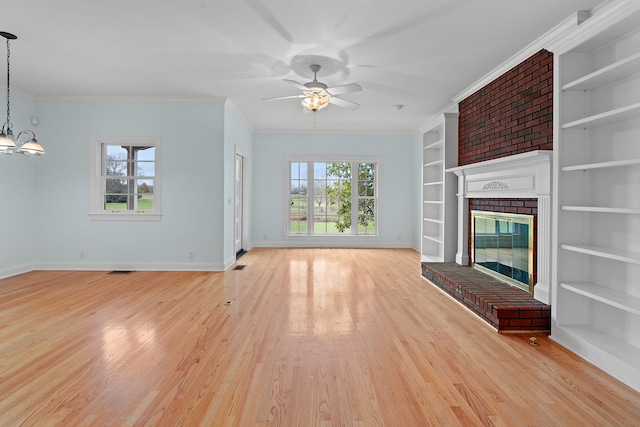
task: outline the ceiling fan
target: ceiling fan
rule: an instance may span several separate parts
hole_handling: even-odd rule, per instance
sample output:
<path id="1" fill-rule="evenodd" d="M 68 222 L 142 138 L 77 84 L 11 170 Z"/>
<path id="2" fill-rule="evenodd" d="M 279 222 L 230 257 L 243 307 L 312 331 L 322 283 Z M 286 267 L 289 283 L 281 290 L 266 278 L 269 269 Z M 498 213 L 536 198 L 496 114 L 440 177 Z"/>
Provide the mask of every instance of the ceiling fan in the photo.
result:
<path id="1" fill-rule="evenodd" d="M 292 80 L 284 79 L 284 81 L 289 83 L 302 90 L 302 94 L 296 95 L 267 98 L 262 100 L 269 100 L 292 99 L 292 98 L 301 99 L 301 103 L 304 108 L 303 112 L 308 111 L 315 112 L 325 107 L 330 103 L 335 105 L 353 110 L 358 109 L 360 105 L 356 103 L 337 97 L 336 95 L 353 92 L 362 91 L 362 87 L 355 83 L 331 87 L 317 80 L 317 73 L 322 67 L 317 64 L 312 64 L 309 68 L 314 73 L 314 77 L 313 81 L 303 84 L 297 82 Z"/>

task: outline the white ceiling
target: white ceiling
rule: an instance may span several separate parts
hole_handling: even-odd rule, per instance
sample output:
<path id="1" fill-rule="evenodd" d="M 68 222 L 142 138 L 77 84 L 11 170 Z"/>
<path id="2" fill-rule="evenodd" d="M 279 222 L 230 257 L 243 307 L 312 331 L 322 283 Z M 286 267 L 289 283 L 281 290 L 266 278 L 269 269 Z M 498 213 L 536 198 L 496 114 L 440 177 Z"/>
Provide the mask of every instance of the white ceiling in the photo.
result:
<path id="1" fill-rule="evenodd" d="M 281 79 L 291 79 L 303 83 L 312 80 L 309 64 L 318 63 L 323 66 L 317 78 L 331 86 L 355 82 L 362 86 L 364 91 L 340 96 L 362 105 L 356 112 L 332 105 L 317 113 L 317 130 L 413 132 L 451 103 L 450 99 L 578 10 L 590 10 L 603 0 L 326 0 L 322 1 L 294 0 L 15 0 L 2 4 L 0 30 L 15 34 L 19 38 L 11 42 L 11 90 L 37 98 L 200 98 L 227 97 L 255 131 L 313 130 L 313 114 L 303 115 L 298 99 L 265 101 L 261 98 L 299 94 L 296 88 Z M 401 104 L 405 107 L 397 112 L 391 106 Z"/>

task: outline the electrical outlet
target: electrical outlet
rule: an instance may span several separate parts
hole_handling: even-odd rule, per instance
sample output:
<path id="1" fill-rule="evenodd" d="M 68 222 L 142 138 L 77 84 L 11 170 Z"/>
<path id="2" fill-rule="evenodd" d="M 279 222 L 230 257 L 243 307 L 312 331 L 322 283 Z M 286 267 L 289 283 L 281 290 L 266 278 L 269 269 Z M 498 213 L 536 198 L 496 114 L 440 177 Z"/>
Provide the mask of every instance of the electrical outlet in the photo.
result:
<path id="1" fill-rule="evenodd" d="M 80 251 L 79 256 L 80 259 L 85 259 L 85 251 Z"/>
<path id="2" fill-rule="evenodd" d="M 193 260 L 195 256 L 194 251 L 189 251 L 188 254 L 188 259 Z"/>

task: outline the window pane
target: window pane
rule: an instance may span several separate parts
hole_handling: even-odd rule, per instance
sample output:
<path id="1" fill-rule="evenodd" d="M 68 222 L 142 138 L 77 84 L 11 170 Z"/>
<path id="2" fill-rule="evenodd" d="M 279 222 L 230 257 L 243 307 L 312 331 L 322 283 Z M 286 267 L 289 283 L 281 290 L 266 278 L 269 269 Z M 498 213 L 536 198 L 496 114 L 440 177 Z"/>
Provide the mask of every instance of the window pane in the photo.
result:
<path id="1" fill-rule="evenodd" d="M 324 234 L 327 232 L 328 220 L 327 216 L 328 212 L 327 187 L 326 174 L 326 163 L 314 163 L 314 177 L 313 196 L 314 204 L 313 209 L 314 229 L 314 233 L 319 234 Z"/>
<path id="2" fill-rule="evenodd" d="M 301 233 L 306 232 L 307 216 L 307 198 L 297 195 L 291 195 L 290 222 L 290 229 L 292 233 Z"/>
<path id="3" fill-rule="evenodd" d="M 106 163 L 106 176 L 127 176 L 127 161 L 124 161 L 108 159 Z"/>
<path id="4" fill-rule="evenodd" d="M 155 161 L 155 154 L 156 148 L 154 147 L 134 147 L 136 154 L 136 159 L 140 161 Z"/>
<path id="5" fill-rule="evenodd" d="M 137 163 L 136 161 L 136 175 L 139 176 L 155 176 L 155 162 L 142 162 L 138 161 Z"/>
<path id="6" fill-rule="evenodd" d="M 297 234 L 306 233 L 307 229 L 307 187 L 306 174 L 307 164 L 303 162 L 291 162 L 291 175 L 289 201 L 290 199 L 290 210 L 289 214 L 290 232 Z"/>
<path id="7" fill-rule="evenodd" d="M 301 196 L 302 195 L 306 195 L 307 189 L 306 185 L 306 181 L 297 179 L 291 181 L 291 195 Z"/>
<path id="8" fill-rule="evenodd" d="M 326 170 L 327 179 L 326 190 L 328 202 L 328 213 L 332 216 L 327 220 L 335 224 L 335 229 L 332 227 L 328 227 L 328 233 L 343 233 L 350 232 L 351 228 L 351 163 L 343 162 L 327 163 Z"/>
<path id="9" fill-rule="evenodd" d="M 125 147 L 113 145 L 107 145 L 106 149 L 107 153 L 107 158 L 111 158 L 123 160 L 128 158 L 128 151 Z"/>
<path id="10" fill-rule="evenodd" d="M 375 195 L 374 188 L 374 178 L 375 164 L 371 163 L 362 163 L 358 165 L 358 195 L 361 196 L 373 197 Z"/>
<path id="11" fill-rule="evenodd" d="M 105 193 L 110 194 L 129 194 L 128 184 L 128 180 L 124 179 L 114 179 L 108 178 L 105 183 L 106 185 L 105 189 L 106 189 Z"/>
<path id="12" fill-rule="evenodd" d="M 144 194 L 153 193 L 154 185 L 154 180 L 152 179 L 139 179 L 137 180 L 136 181 L 136 192 L 139 194 Z"/>
<path id="13" fill-rule="evenodd" d="M 317 179 L 325 179 L 327 176 L 327 163 L 323 162 L 315 162 L 314 164 L 313 162 L 314 174 L 314 178 Z"/>
<path id="14" fill-rule="evenodd" d="M 153 194 L 140 194 L 138 195 L 137 196 L 137 210 L 153 210 L 154 208 L 154 198 Z"/>
<path id="15" fill-rule="evenodd" d="M 375 219 L 375 201 L 372 199 L 360 199 L 358 202 L 358 228 L 360 233 L 369 234 L 375 231 L 375 227 L 374 221 Z"/>

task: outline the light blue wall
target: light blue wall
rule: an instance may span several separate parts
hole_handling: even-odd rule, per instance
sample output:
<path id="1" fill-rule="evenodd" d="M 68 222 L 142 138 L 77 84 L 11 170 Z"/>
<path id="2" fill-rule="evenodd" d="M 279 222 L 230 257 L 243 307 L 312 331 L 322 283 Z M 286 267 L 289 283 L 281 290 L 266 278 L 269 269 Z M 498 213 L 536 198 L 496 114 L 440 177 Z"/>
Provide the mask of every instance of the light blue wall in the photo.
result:
<path id="1" fill-rule="evenodd" d="M 47 151 L 44 157 L 0 156 L 0 196 L 4 218 L 8 219 L 0 243 L 0 278 L 34 269 L 89 269 L 224 270 L 234 262 L 234 205 L 234 156 L 237 149 L 247 156 L 245 165 L 249 171 L 246 182 L 245 207 L 249 211 L 248 246 L 275 246 L 419 247 L 420 135 L 292 134 L 254 134 L 230 106 L 212 102 L 138 102 L 38 101 L 14 95 L 12 99 L 12 120 L 17 131 L 32 128 Z M 358 237 L 338 241 L 318 238 L 294 239 L 284 237 L 284 160 L 286 156 L 317 156 L 351 158 L 379 158 L 379 236 L 369 239 Z M 96 221 L 89 218 L 90 137 L 95 136 L 137 136 L 160 136 L 162 147 L 162 221 Z M 30 124 L 33 115 L 40 117 L 38 127 Z M 195 259 L 187 258 L 192 251 Z"/>
<path id="2" fill-rule="evenodd" d="M 17 274 L 32 270 L 35 259 L 35 247 L 36 223 L 38 219 L 36 200 L 33 196 L 36 188 L 35 171 L 36 166 L 43 158 L 29 157 L 22 155 L 15 154 L 11 156 L 0 154 L 0 215 L 2 216 L 0 238 L 0 278 Z M 11 94 L 11 119 L 15 136 L 22 130 L 30 129 L 35 131 L 38 139 L 43 140 L 38 132 L 38 128 L 31 125 L 31 117 L 38 114 L 37 103 L 32 100 Z M 4 109 L 0 108 L 0 123 L 4 124 L 6 120 Z M 6 92 L 1 92 L 2 100 L 6 99 Z M 24 138 L 19 141 L 24 143 Z"/>
<path id="3" fill-rule="evenodd" d="M 416 212 L 415 153 L 416 137 L 412 135 L 354 134 L 255 134 L 254 139 L 253 188 L 253 228 L 254 246 L 289 246 L 368 247 L 413 247 L 415 242 Z M 378 195 L 379 199 L 378 224 L 379 237 L 366 237 L 344 236 L 340 238 L 316 237 L 285 237 L 286 222 L 284 218 L 285 207 L 286 171 L 285 160 L 286 156 L 300 156 L 355 159 L 366 157 L 379 159 Z"/>
<path id="4" fill-rule="evenodd" d="M 235 213 L 233 200 L 235 196 L 235 156 L 236 150 L 245 156 L 244 166 L 249 172 L 245 181 L 246 194 L 244 196 L 245 209 L 249 210 L 251 206 L 252 189 L 250 185 L 251 181 L 251 167 L 253 156 L 253 134 L 251 130 L 229 105 L 225 103 L 224 122 L 224 192 L 225 196 L 223 202 L 225 206 L 224 211 L 224 255 L 225 265 L 228 266 L 235 261 Z M 243 233 L 252 233 L 250 228 Z"/>
<path id="5" fill-rule="evenodd" d="M 40 222 L 36 235 L 37 261 L 41 268 L 60 269 L 68 268 L 137 269 L 221 269 L 223 265 L 223 188 L 223 104 L 208 103 L 75 102 L 42 102 L 40 106 L 41 123 L 39 127 L 42 143 L 46 142 L 47 154 L 36 168 L 38 218 Z M 160 136 L 162 149 L 162 221 L 96 221 L 89 218 L 90 137 L 95 136 L 134 136 L 139 135 Z M 187 259 L 190 251 L 194 252 L 194 260 Z M 80 259 L 80 251 L 85 251 L 85 259 Z"/>

